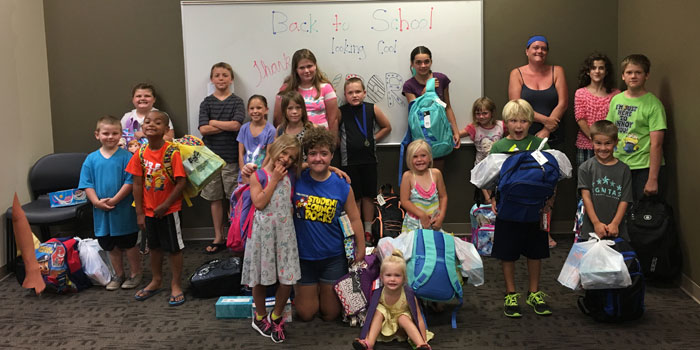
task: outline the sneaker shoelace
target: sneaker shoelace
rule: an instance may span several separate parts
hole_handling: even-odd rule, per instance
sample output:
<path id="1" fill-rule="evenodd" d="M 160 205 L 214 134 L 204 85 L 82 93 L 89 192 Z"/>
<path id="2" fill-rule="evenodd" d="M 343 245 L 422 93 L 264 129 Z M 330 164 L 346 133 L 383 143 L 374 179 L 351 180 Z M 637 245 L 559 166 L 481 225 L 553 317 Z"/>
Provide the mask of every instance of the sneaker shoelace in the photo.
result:
<path id="1" fill-rule="evenodd" d="M 274 321 L 272 323 L 274 333 L 275 332 L 276 332 L 280 340 L 284 340 L 285 339 L 284 330 L 284 319 L 281 319 L 279 323 L 278 323 Z"/>
<path id="2" fill-rule="evenodd" d="M 519 293 L 516 293 L 512 294 L 506 295 L 506 305 L 511 306 L 517 305 L 517 298 L 519 297 Z"/>
<path id="3" fill-rule="evenodd" d="M 530 297 L 536 304 L 544 304 L 544 297 L 548 296 L 543 292 L 539 291 L 535 293 L 532 293 Z"/>

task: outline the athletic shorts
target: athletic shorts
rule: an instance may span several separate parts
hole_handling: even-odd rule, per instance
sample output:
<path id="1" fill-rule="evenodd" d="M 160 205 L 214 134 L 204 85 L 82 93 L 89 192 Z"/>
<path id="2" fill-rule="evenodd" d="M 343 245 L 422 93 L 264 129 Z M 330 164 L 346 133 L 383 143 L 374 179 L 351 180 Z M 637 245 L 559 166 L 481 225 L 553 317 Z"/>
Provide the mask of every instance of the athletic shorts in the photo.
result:
<path id="1" fill-rule="evenodd" d="M 175 212 L 160 218 L 145 216 L 145 222 L 148 248 L 153 249 L 161 249 L 164 251 L 172 253 L 176 253 L 184 249 L 184 245 L 181 232 L 179 216 L 179 212 Z"/>
<path id="2" fill-rule="evenodd" d="M 550 257 L 548 242 L 548 235 L 546 231 L 540 230 L 540 222 L 516 222 L 500 220 L 497 216 L 494 229 L 494 241 L 491 256 L 500 260 L 509 261 L 516 261 L 522 255 L 530 259 L 542 259 Z"/>
<path id="3" fill-rule="evenodd" d="M 224 199 L 228 201 L 230 198 L 238 183 L 237 181 L 239 174 L 239 168 L 238 163 L 229 163 L 223 167 L 221 172 L 212 179 L 201 191 L 201 197 L 208 201 L 216 201 Z"/>
<path id="4" fill-rule="evenodd" d="M 306 260 L 300 259 L 301 279 L 297 282 L 301 285 L 312 285 L 320 283 L 329 284 L 334 284 L 339 279 L 348 273 L 348 261 L 345 254 L 320 260 Z"/>
<path id="5" fill-rule="evenodd" d="M 378 189 L 377 188 L 377 164 L 365 164 L 363 165 L 353 165 L 341 167 L 341 170 L 345 171 L 351 179 L 351 186 L 354 193 L 355 200 L 358 200 L 364 197 L 373 198 L 377 196 Z"/>
<path id="6" fill-rule="evenodd" d="M 133 233 L 119 236 L 105 236 L 97 237 L 98 242 L 101 248 L 106 251 L 112 251 L 116 247 L 123 250 L 129 249 L 135 247 L 137 243 L 138 237 L 138 231 Z"/>

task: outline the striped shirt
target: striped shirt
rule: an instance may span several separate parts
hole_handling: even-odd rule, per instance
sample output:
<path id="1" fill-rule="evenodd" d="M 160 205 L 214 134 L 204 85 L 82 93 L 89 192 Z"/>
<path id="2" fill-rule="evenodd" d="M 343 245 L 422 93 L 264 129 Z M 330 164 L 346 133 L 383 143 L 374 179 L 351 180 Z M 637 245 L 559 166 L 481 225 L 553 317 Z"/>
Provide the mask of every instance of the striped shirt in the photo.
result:
<path id="1" fill-rule="evenodd" d="M 199 126 L 208 125 L 210 120 L 229 121 L 237 121 L 243 125 L 245 117 L 245 105 L 243 100 L 234 94 L 231 95 L 222 101 L 212 95 L 207 96 L 200 105 L 199 122 Z M 206 146 L 228 163 L 238 164 L 238 144 L 237 140 L 238 131 L 223 131 L 216 134 L 203 136 L 203 140 Z"/>

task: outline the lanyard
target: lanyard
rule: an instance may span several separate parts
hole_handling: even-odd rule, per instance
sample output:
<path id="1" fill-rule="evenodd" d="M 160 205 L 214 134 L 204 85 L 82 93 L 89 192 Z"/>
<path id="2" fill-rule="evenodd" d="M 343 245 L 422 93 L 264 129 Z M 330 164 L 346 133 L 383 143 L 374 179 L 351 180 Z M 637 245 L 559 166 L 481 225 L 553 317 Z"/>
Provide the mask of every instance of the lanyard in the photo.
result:
<path id="1" fill-rule="evenodd" d="M 368 140 L 367 132 L 367 128 L 366 121 L 367 123 L 366 117 L 366 113 L 365 106 L 366 106 L 363 102 L 362 107 L 362 113 L 363 117 L 362 118 L 363 122 L 362 127 L 360 124 L 358 120 L 357 115 L 355 115 L 355 121 L 357 125 L 359 130 L 363 135 L 364 136 L 366 141 Z"/>

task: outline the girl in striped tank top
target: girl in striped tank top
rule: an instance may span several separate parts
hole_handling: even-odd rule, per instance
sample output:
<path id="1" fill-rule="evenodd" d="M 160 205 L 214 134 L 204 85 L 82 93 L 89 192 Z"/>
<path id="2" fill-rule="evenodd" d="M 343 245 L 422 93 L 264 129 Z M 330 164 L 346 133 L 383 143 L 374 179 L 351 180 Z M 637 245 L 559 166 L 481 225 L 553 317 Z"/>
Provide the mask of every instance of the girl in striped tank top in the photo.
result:
<path id="1" fill-rule="evenodd" d="M 416 140 L 409 144 L 406 153 L 406 159 L 408 170 L 403 175 L 400 190 L 401 205 L 406 211 L 401 232 L 405 232 L 422 228 L 440 230 L 444 221 L 447 205 L 447 195 L 442 175 L 438 169 L 432 168 L 433 160 L 430 146 L 425 140 Z"/>

